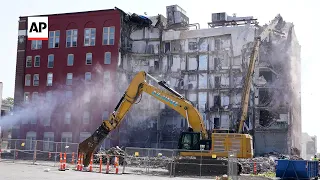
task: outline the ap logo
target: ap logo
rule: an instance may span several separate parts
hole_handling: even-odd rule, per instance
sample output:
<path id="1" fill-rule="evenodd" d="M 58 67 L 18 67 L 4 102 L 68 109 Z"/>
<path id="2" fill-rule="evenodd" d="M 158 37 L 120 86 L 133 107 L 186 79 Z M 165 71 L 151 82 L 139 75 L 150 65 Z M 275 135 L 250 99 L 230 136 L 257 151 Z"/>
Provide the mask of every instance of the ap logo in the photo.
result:
<path id="1" fill-rule="evenodd" d="M 42 17 L 28 17 L 28 33 L 27 31 L 28 40 L 48 40 L 48 27 L 49 29 L 48 21 L 48 17 L 44 17 L 44 16 Z"/>

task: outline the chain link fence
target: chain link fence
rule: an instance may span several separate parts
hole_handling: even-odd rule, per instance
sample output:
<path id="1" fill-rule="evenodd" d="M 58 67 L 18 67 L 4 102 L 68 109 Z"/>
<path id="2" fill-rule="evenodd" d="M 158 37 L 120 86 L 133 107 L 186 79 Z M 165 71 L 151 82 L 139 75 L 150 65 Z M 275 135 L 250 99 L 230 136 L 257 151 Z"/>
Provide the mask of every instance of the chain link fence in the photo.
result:
<path id="1" fill-rule="evenodd" d="M 125 150 L 125 160 L 126 164 L 124 168 L 124 173 L 145 174 L 154 175 L 175 177 L 179 176 L 198 177 L 206 177 L 210 178 L 218 176 L 226 175 L 232 179 L 237 179 L 239 174 L 239 170 L 241 170 L 241 166 L 238 161 L 236 157 L 236 152 L 225 152 L 229 155 L 225 158 L 217 158 L 212 152 L 203 150 L 203 151 L 184 151 L 173 149 L 160 149 L 146 148 L 127 147 Z"/>
<path id="2" fill-rule="evenodd" d="M 175 149 L 135 148 L 137 147 L 126 147 L 123 154 L 114 155 L 100 154 L 94 154 L 93 171 L 97 172 L 113 174 L 146 174 L 154 176 L 176 177 L 180 176 L 195 177 L 205 177 L 214 178 L 217 176 L 226 175 L 232 179 L 238 179 L 239 170 L 241 170 L 241 166 L 239 166 L 239 161 L 236 156 L 236 152 L 227 152 L 228 156 L 224 158 L 216 158 L 212 152 L 208 151 L 183 151 Z M 57 142 L 36 140 L 14 139 L 1 141 L 0 148 L 1 148 L 0 161 L 7 162 L 34 164 L 53 166 L 58 168 L 60 164 L 60 153 L 66 153 L 67 159 L 67 166 L 71 169 L 76 169 L 77 165 L 78 156 L 77 152 L 78 148 L 78 143 L 73 143 Z M 117 158 L 118 165 L 114 162 Z"/>
<path id="3" fill-rule="evenodd" d="M 51 141 L 34 140 L 18 139 L 5 139 L 0 142 L 1 154 L 1 161 L 13 162 L 18 163 L 28 163 L 46 165 L 54 166 L 58 166 L 60 162 L 60 153 L 66 153 L 67 157 L 67 163 L 73 164 L 76 162 L 78 143 L 55 142 Z"/>

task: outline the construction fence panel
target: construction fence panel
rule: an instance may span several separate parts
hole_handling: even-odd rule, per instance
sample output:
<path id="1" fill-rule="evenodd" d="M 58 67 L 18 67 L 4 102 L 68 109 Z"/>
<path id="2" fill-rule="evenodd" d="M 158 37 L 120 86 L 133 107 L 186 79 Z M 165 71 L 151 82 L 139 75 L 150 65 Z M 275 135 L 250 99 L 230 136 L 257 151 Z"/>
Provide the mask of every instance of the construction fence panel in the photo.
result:
<path id="1" fill-rule="evenodd" d="M 39 164 L 46 164 L 50 165 L 57 166 L 60 164 L 60 154 L 64 159 L 64 154 L 66 154 L 66 160 L 67 164 L 74 165 L 76 161 L 78 154 L 77 156 L 78 143 L 71 143 L 59 142 L 47 141 L 37 140 L 35 144 L 36 148 L 35 155 L 36 156 L 35 161 Z"/>
<path id="2" fill-rule="evenodd" d="M 175 154 L 175 150 L 171 149 L 162 149 L 144 148 L 128 147 L 126 148 L 125 149 L 125 164 L 124 173 L 144 174 L 157 175 L 172 175 L 172 166 Z"/>
<path id="3" fill-rule="evenodd" d="M 121 155 L 94 154 L 93 160 L 94 159 L 92 166 L 93 165 L 92 171 L 94 172 L 108 174 L 123 174 L 124 170 L 124 159 L 125 157 Z M 89 164 L 89 169 L 86 170 L 89 171 L 90 171 L 90 166 Z"/>

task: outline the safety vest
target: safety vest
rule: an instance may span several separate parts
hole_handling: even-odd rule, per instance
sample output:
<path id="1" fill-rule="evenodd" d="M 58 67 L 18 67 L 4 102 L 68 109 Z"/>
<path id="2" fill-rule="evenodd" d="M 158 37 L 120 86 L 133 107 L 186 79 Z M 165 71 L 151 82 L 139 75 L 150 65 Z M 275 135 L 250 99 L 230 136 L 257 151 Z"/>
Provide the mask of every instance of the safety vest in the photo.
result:
<path id="1" fill-rule="evenodd" d="M 313 161 L 319 161 L 319 158 L 313 158 Z"/>

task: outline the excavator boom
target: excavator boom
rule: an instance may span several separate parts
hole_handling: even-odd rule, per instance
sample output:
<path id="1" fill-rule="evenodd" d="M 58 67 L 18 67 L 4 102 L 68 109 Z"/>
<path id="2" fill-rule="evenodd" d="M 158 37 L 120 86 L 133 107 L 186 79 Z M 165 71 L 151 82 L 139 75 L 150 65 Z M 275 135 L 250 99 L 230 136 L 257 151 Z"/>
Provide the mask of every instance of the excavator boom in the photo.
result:
<path id="1" fill-rule="evenodd" d="M 78 152 L 84 154 L 84 167 L 88 166 L 91 156 L 96 149 L 103 141 L 112 130 L 116 129 L 124 118 L 127 113 L 140 96 L 143 91 L 156 99 L 164 103 L 176 111 L 181 115 L 187 119 L 189 125 L 193 131 L 201 133 L 203 139 L 208 139 L 208 135 L 206 130 L 204 126 L 204 123 L 198 110 L 186 99 L 180 94 L 175 91 L 166 85 L 165 81 L 159 81 L 150 75 L 143 71 L 141 71 L 135 76 L 112 113 L 107 120 L 104 120 L 102 124 L 98 128 L 91 136 L 79 144 L 79 148 Z M 146 76 L 157 82 L 161 86 L 166 90 L 162 90 L 156 87 L 151 85 L 146 82 Z"/>

